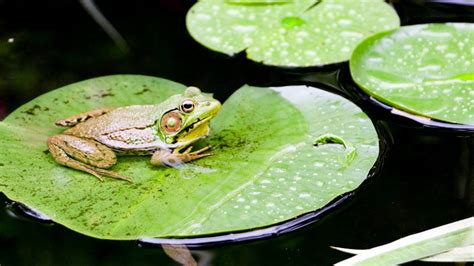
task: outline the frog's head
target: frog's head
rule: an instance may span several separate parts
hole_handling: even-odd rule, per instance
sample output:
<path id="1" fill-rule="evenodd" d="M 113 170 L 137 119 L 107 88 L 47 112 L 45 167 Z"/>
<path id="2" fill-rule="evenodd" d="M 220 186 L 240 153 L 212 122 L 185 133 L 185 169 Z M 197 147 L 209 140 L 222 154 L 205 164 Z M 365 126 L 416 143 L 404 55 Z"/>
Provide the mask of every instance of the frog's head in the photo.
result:
<path id="1" fill-rule="evenodd" d="M 215 117 L 221 107 L 220 102 L 210 96 L 201 93 L 199 89 L 195 87 L 188 87 L 183 95 L 176 95 L 171 97 L 167 100 L 167 104 L 170 108 L 163 114 L 160 120 L 160 134 L 165 143 L 178 146 L 193 142 L 208 135 L 209 131 L 209 123 L 211 119 Z"/>

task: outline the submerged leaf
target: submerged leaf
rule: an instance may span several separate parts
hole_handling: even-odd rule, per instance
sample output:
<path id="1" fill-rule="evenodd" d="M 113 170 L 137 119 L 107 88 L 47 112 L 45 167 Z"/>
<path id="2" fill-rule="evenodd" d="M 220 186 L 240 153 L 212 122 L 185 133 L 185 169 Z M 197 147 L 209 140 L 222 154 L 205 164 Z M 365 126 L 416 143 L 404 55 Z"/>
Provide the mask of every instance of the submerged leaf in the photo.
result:
<path id="1" fill-rule="evenodd" d="M 58 165 L 47 152 L 46 141 L 48 136 L 60 133 L 64 130 L 53 125 L 56 120 L 95 108 L 121 106 L 135 104 L 156 104 L 173 95 L 184 91 L 184 86 L 167 80 L 143 76 L 119 75 L 93 79 L 69 85 L 43 95 L 19 108 L 0 123 L 0 190 L 13 200 L 21 202 L 50 217 L 55 221 L 83 234 L 106 239 L 135 239 L 145 237 L 193 236 L 250 229 L 274 224 L 323 207 L 338 195 L 356 189 L 366 177 L 378 155 L 378 138 L 370 120 L 353 104 L 341 97 L 309 87 L 260 88 L 245 86 L 237 91 L 225 102 L 219 115 L 211 121 L 211 135 L 196 145 L 212 145 L 214 155 L 176 168 L 152 167 L 148 157 L 131 156 L 119 157 L 118 164 L 111 169 L 134 179 L 134 184 L 107 179 L 101 183 L 91 175 Z M 324 134 L 336 134 L 352 144 L 358 153 L 350 164 L 343 168 L 339 158 L 346 155 L 346 150 L 334 145 L 313 146 L 314 138 Z"/>
<path id="2" fill-rule="evenodd" d="M 355 50 L 350 61 L 351 74 L 357 84 L 367 93 L 385 103 L 408 112 L 450 122 L 463 124 L 474 125 L 474 51 L 472 47 L 474 40 L 474 24 L 466 23 L 449 23 L 447 24 L 431 24 L 408 26 L 393 31 L 381 33 L 364 40 Z"/>
<path id="3" fill-rule="evenodd" d="M 362 1 L 344 0 L 295 0 L 288 3 L 267 5 L 238 5 L 220 0 L 201 0 L 189 10 L 187 17 L 187 27 L 192 37 L 209 49 L 232 55 L 245 50 L 249 59 L 269 65 L 292 66 L 307 66 L 331 64 L 348 60 L 356 44 L 365 37 L 377 32 L 397 28 L 400 23 L 397 15 L 393 8 L 382 0 L 366 0 Z"/>

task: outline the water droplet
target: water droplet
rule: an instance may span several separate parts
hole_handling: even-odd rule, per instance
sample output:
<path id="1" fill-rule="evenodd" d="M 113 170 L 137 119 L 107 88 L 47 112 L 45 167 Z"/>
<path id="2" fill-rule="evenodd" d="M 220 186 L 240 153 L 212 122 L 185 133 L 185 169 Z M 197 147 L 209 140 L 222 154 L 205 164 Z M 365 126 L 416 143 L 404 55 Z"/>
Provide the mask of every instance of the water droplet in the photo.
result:
<path id="1" fill-rule="evenodd" d="M 275 206 L 275 204 L 273 203 L 267 203 L 266 206 L 267 208 L 271 208 Z"/>
<path id="2" fill-rule="evenodd" d="M 352 20 L 346 19 L 340 19 L 339 21 L 338 19 L 338 24 L 343 26 L 347 26 L 352 24 Z"/>
<path id="3" fill-rule="evenodd" d="M 231 27 L 233 30 L 238 32 L 241 33 L 245 33 L 252 32 L 256 30 L 256 27 L 251 25 L 235 25 Z"/>
<path id="4" fill-rule="evenodd" d="M 237 16 L 241 13 L 237 10 L 235 9 L 230 9 L 226 11 L 226 14 L 230 16 Z"/>
<path id="5" fill-rule="evenodd" d="M 301 193 L 299 196 L 299 198 L 306 198 L 311 197 L 311 194 L 307 193 Z"/>
<path id="6" fill-rule="evenodd" d="M 315 162 L 313 166 L 319 168 L 320 168 L 324 167 L 324 163 L 320 162 L 316 162 L 316 164 Z"/>
<path id="7" fill-rule="evenodd" d="M 196 19 L 201 20 L 210 20 L 211 18 L 211 16 L 207 14 L 199 13 L 197 14 L 196 15 Z"/>

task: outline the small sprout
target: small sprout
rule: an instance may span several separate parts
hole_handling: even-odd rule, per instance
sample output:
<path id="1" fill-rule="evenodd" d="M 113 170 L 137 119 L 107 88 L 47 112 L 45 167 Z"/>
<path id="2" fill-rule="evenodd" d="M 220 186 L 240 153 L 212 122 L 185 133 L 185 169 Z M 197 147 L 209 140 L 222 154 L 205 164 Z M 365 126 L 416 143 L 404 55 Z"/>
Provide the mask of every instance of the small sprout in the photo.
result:
<path id="1" fill-rule="evenodd" d="M 313 144 L 317 147 L 322 145 L 329 144 L 338 144 L 343 145 L 346 150 L 346 156 L 344 164 L 344 167 L 346 167 L 355 159 L 356 155 L 356 150 L 354 146 L 349 142 L 345 141 L 343 138 L 333 134 L 327 133 L 329 134 L 324 134 L 317 137 Z"/>

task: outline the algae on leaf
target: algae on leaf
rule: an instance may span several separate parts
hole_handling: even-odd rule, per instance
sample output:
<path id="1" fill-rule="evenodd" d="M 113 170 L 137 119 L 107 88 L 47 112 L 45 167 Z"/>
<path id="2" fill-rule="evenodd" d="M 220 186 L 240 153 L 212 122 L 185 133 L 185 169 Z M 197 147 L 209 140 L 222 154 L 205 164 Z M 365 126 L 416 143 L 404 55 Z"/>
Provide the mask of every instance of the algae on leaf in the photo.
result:
<path id="1" fill-rule="evenodd" d="M 269 65 L 288 66 L 309 66 L 331 64 L 348 60 L 352 51 L 358 42 L 368 36 L 377 32 L 397 28 L 400 23 L 399 18 L 393 8 L 382 0 L 366 0 L 362 1 L 344 0 L 298 0 L 276 3 L 258 4 L 253 0 L 235 0 L 239 3 L 219 0 L 200 0 L 189 11 L 187 17 L 187 28 L 193 38 L 209 49 L 231 55 L 245 50 L 249 59 Z M 242 4 L 245 2 L 255 2 L 251 4 Z"/>
<path id="2" fill-rule="evenodd" d="M 445 24 L 430 24 L 406 26 L 396 30 L 377 34 L 361 42 L 355 50 L 350 61 L 350 67 L 353 80 L 367 93 L 385 103 L 408 112 L 444 121 L 461 124 L 474 125 L 474 24 L 468 23 L 449 23 Z"/>
<path id="3" fill-rule="evenodd" d="M 0 123 L 0 191 L 12 200 L 26 204 L 72 230 L 94 237 L 108 239 L 136 239 L 146 237 L 187 237 L 249 229 L 271 225 L 323 207 L 338 195 L 354 190 L 364 181 L 378 156 L 378 138 L 371 122 L 358 107 L 341 97 L 310 87 L 257 88 L 245 86 L 234 93 L 224 104 L 220 113 L 211 123 L 211 135 L 196 145 L 212 145 L 214 155 L 176 168 L 153 167 L 149 163 L 149 158 L 137 156 L 119 157 L 118 164 L 111 169 L 134 179 L 134 184 L 129 184 L 111 179 L 101 182 L 88 174 L 58 165 L 47 152 L 46 141 L 48 136 L 60 133 L 64 129 L 54 126 L 55 120 L 98 107 L 158 103 L 170 96 L 184 91 L 184 86 L 164 79 L 129 75 L 118 75 L 92 79 L 70 85 L 47 93 L 22 106 Z M 319 147 L 313 147 L 314 139 L 324 134 L 335 134 L 358 151 L 348 166 L 343 164 L 348 152 L 342 145 L 328 143 Z"/>

